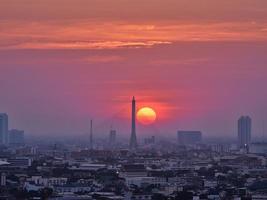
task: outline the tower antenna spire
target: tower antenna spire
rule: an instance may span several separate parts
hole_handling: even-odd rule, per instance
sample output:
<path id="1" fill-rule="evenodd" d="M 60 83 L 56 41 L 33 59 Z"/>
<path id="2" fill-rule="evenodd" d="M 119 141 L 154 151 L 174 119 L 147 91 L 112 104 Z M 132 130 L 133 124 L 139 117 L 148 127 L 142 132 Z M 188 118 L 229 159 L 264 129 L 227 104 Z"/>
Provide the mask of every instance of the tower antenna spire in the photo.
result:
<path id="1" fill-rule="evenodd" d="M 90 148 L 92 151 L 93 147 L 93 121 L 91 118 L 90 123 L 90 142 L 89 140 L 90 144 Z"/>
<path id="2" fill-rule="evenodd" d="M 137 143 L 136 128 L 136 103 L 135 98 L 133 95 L 132 104 L 132 122 L 131 133 L 130 144 L 130 148 L 131 150 L 135 150 L 137 147 Z"/>

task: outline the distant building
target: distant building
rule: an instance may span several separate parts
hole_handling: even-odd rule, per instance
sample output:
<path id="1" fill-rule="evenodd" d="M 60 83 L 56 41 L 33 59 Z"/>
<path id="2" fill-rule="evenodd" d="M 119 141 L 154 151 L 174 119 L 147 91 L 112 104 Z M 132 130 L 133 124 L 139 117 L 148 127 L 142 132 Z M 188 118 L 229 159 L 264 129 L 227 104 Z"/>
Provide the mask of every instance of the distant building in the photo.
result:
<path id="1" fill-rule="evenodd" d="M 139 187 L 141 187 L 145 185 L 152 185 L 156 186 L 165 185 L 167 184 L 167 179 L 164 177 L 149 177 L 146 176 L 142 177 L 126 177 L 125 180 L 126 183 L 129 188 L 131 185 L 135 185 Z"/>
<path id="2" fill-rule="evenodd" d="M 124 178 L 129 177 L 146 177 L 147 175 L 147 171 L 144 165 L 142 164 L 127 164 L 122 166 L 122 170 L 120 174 L 120 176 Z"/>
<path id="3" fill-rule="evenodd" d="M 202 133 L 199 131 L 178 131 L 178 143 L 181 145 L 190 145 L 194 144 L 199 143 L 202 141 Z"/>
<path id="4" fill-rule="evenodd" d="M 9 133 L 9 144 L 13 146 L 20 146 L 24 145 L 24 132 L 23 130 L 19 130 L 13 129 L 14 130 L 10 130 Z"/>
<path id="5" fill-rule="evenodd" d="M 218 153 L 229 153 L 231 149 L 231 145 L 229 144 L 214 144 L 210 146 L 213 152 L 214 151 Z"/>
<path id="6" fill-rule="evenodd" d="M 250 153 L 261 154 L 267 154 L 267 143 L 265 142 L 258 142 L 256 143 L 251 143 L 249 147 L 249 151 Z"/>
<path id="7" fill-rule="evenodd" d="M 151 136 L 153 137 L 145 138 L 144 141 L 145 145 L 148 145 L 155 144 L 155 136 Z"/>
<path id="8" fill-rule="evenodd" d="M 109 136 L 109 143 L 110 147 L 112 147 L 113 148 L 116 142 L 116 130 L 111 130 Z"/>
<path id="9" fill-rule="evenodd" d="M 32 159 L 27 157 L 18 157 L 14 158 L 8 158 L 7 160 L 8 164 L 9 162 L 11 166 L 16 167 L 25 168 L 30 167 L 32 163 Z"/>
<path id="10" fill-rule="evenodd" d="M 67 184 L 67 182 L 68 178 L 60 177 L 48 177 L 50 178 L 39 176 L 32 176 L 31 178 L 27 178 L 27 181 L 32 182 L 36 185 L 41 185 L 47 187 L 56 185 L 57 186 L 61 186 Z"/>
<path id="11" fill-rule="evenodd" d="M 248 116 L 241 116 L 238 121 L 238 142 L 239 148 L 246 148 L 250 145 L 251 139 L 251 133 L 252 121 L 250 117 Z"/>
<path id="12" fill-rule="evenodd" d="M 20 156 L 24 156 L 35 155 L 37 154 L 37 148 L 35 147 L 27 146 L 23 146 L 25 147 L 21 147 L 17 149 L 16 150 L 16 155 Z"/>
<path id="13" fill-rule="evenodd" d="M 8 145 L 8 115 L 5 113 L 0 113 L 0 145 Z"/>

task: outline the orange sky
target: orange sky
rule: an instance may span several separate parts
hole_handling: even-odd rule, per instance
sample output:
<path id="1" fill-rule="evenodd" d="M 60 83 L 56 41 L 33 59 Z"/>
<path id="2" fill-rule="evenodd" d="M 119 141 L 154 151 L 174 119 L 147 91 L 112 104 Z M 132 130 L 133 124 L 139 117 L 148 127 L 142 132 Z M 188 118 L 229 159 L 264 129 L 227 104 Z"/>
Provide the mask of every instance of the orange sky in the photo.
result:
<path id="1" fill-rule="evenodd" d="M 215 41 L 236 40 L 240 41 L 257 40 L 262 41 L 267 39 L 267 16 L 266 18 L 267 4 L 265 0 L 234 0 L 230 2 L 218 0 L 202 0 L 198 1 L 192 0 L 169 0 L 165 1 L 159 0 L 134 1 L 124 0 L 36 0 L 27 0 L 23 1 L 15 0 L 1 2 L 0 15 L 1 22 L 0 25 L 1 32 L 0 33 L 1 39 L 0 48 L 23 49 L 78 49 L 132 47 L 140 47 L 151 46 L 159 44 L 166 44 L 177 41 Z"/>
<path id="2" fill-rule="evenodd" d="M 0 112 L 9 112 L 12 119 L 11 126 L 21 128 L 33 134 L 86 132 L 88 118 L 93 117 L 101 124 L 105 120 L 105 127 L 102 131 L 107 132 L 112 123 L 123 134 L 128 132 L 129 102 L 134 94 L 138 98 L 138 107 L 151 106 L 158 112 L 157 126 L 161 131 L 175 134 L 177 129 L 200 129 L 210 135 L 231 134 L 235 133 L 235 120 L 242 114 L 250 114 L 259 125 L 265 118 L 265 104 L 267 97 L 264 86 L 266 82 L 267 20 L 267 0 L 234 0 L 230 1 L 216 0 L 66 0 L 5 0 L 0 2 L 0 90 L 5 94 L 0 101 Z M 255 131 L 258 135 L 262 131 L 255 126 Z M 150 131 L 146 129 L 142 132 Z"/>

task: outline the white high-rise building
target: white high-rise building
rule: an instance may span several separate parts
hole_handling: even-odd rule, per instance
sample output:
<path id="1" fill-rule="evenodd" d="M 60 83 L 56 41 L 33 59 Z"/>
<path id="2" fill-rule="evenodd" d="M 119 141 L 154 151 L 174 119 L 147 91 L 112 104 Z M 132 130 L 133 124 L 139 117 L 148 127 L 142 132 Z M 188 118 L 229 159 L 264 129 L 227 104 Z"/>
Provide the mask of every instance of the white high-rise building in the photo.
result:
<path id="1" fill-rule="evenodd" d="M 5 113 L 0 113 L 0 145 L 8 145 L 8 115 Z"/>
<path id="2" fill-rule="evenodd" d="M 251 133 L 252 121 L 250 117 L 248 116 L 241 116 L 238 121 L 238 142 L 239 148 L 248 148 L 250 144 L 251 140 Z"/>

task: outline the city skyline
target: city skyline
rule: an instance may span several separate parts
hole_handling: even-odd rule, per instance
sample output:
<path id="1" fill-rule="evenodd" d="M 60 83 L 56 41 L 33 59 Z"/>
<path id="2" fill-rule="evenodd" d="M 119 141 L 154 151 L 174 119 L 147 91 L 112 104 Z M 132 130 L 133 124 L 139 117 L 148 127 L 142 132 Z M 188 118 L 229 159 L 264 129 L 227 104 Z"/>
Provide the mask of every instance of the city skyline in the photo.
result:
<path id="1" fill-rule="evenodd" d="M 202 142 L 202 132 L 195 130 L 177 130 L 178 144 L 183 143 L 188 140 L 188 146 L 191 142 L 194 143 L 200 143 L 213 142 L 217 139 L 222 140 L 218 143 L 223 143 L 234 144 L 240 149 L 249 149 L 250 144 L 253 143 L 255 144 L 265 142 L 266 138 L 264 132 L 260 136 L 254 133 L 252 127 L 252 119 L 248 116 L 242 116 L 238 118 L 236 135 L 234 134 L 229 137 L 212 137 L 204 133 L 204 139 Z M 154 127 L 153 131 L 150 126 L 150 131 L 145 134 L 142 134 L 137 137 L 136 122 L 140 120 L 140 125 L 143 125 L 142 116 L 145 120 L 144 126 L 148 125 L 147 124 L 147 118 L 150 117 L 150 109 L 147 114 L 143 112 L 138 116 L 136 113 L 136 101 L 134 95 L 132 99 L 131 110 L 131 127 L 130 134 L 125 134 L 119 133 L 119 141 L 124 142 L 129 139 L 129 149 L 134 150 L 138 148 L 138 141 L 144 140 L 146 144 L 153 137 L 155 141 L 155 134 L 159 140 L 165 140 L 174 139 L 175 135 L 171 133 L 168 138 L 168 134 L 164 133 L 165 135 L 158 134 L 158 130 Z M 13 128 L 8 127 L 9 122 L 8 113 L 0 113 L 0 139 L 2 145 L 8 145 L 24 143 L 24 130 L 20 130 Z M 96 141 L 104 141 L 108 142 L 110 147 L 115 144 L 117 132 L 111 125 L 107 132 L 102 132 L 97 131 L 96 136 L 98 137 L 93 136 L 93 121 L 91 118 L 90 123 L 89 134 L 89 138 L 86 143 L 87 149 L 93 150 L 95 146 Z M 74 135 L 68 135 L 72 137 L 66 137 L 61 141 L 66 141 L 71 140 L 77 137 L 77 136 L 81 139 L 80 142 L 84 143 L 83 139 L 85 135 L 79 133 Z M 38 140 L 38 136 L 36 137 L 30 134 L 27 134 L 27 138 L 28 142 Z M 54 135 L 54 137 L 45 137 L 48 139 L 56 140 L 60 141 L 59 135 Z M 155 123 L 155 121 L 150 121 L 149 124 Z M 148 108 L 144 107 L 139 110 L 141 110 Z"/>
<path id="2" fill-rule="evenodd" d="M 44 199 L 49 200 L 200 200 L 252 200 L 267 199 L 267 89 L 267 0 L 0 0 L 0 200 Z"/>
<path id="3" fill-rule="evenodd" d="M 128 122 L 132 121 L 131 122 L 132 129 L 130 132 L 130 127 L 124 132 L 122 131 L 121 126 L 118 125 L 116 129 L 120 131 L 119 135 L 122 139 L 131 138 L 133 133 L 136 134 L 136 123 L 138 124 L 137 127 L 139 134 L 141 129 L 140 139 L 144 139 L 145 137 L 155 135 L 160 138 L 175 138 L 175 132 L 163 132 L 154 125 L 157 123 L 156 120 L 147 124 L 142 122 L 142 116 L 138 117 L 136 113 L 137 111 L 134 109 L 131 114 L 131 118 L 132 119 L 128 118 Z M 113 129 L 111 123 L 111 127 L 112 128 L 108 127 L 110 121 L 114 123 L 114 119 L 110 118 L 105 121 L 101 121 L 97 126 L 96 131 L 97 139 L 105 138 L 108 132 Z M 255 132 L 255 126 L 250 126 L 250 141 L 266 140 L 265 128 L 264 123 L 261 123 L 259 128 L 261 132 Z M 214 135 L 210 135 L 204 132 L 204 137 L 207 139 L 223 138 L 226 139 L 236 139 L 236 134 L 241 135 L 241 128 L 239 128 L 241 126 L 239 121 L 244 117 L 242 116 L 238 119 L 238 130 L 235 126 L 231 127 L 236 130 L 232 132 L 228 135 L 225 135 L 222 137 Z M 75 132 L 69 135 L 70 137 L 81 136 L 89 133 L 89 148 L 93 148 L 93 137 L 92 118 L 90 121 L 90 128 L 80 132 Z M 3 115 L 8 121 L 8 125 L 13 121 L 8 119 L 8 113 L 0 113 L 2 117 Z M 39 137 L 39 136 L 43 137 L 45 135 L 40 135 L 38 134 L 34 135 L 29 132 L 28 131 L 27 136 L 32 137 Z M 54 132 L 53 137 L 48 136 L 47 138 L 60 138 L 61 134 Z M 136 108 L 135 97 L 133 97 L 134 105 L 132 101 L 132 108 Z M 18 128 L 9 126 L 7 130 L 12 130 Z M 141 110 L 148 107 L 142 107 L 137 105 Z M 150 116 L 143 116 L 145 121 L 148 117 L 152 117 Z M 187 130 L 192 130 L 192 128 L 187 128 Z M 251 137 L 251 133 L 253 133 L 253 137 Z M 249 117 L 250 121 L 252 119 L 248 116 L 244 116 Z M 199 127 L 198 129 L 204 130 Z M 237 140 L 240 141 L 239 137 Z M 6 130 L 6 135 L 8 132 Z M 134 116 L 135 114 L 135 118 L 133 118 Z M 145 115 L 144 113 L 141 114 Z M 174 130 L 177 131 L 178 129 Z M 128 133 L 131 132 L 131 134 Z"/>

